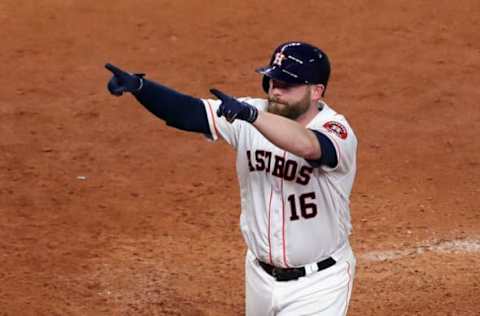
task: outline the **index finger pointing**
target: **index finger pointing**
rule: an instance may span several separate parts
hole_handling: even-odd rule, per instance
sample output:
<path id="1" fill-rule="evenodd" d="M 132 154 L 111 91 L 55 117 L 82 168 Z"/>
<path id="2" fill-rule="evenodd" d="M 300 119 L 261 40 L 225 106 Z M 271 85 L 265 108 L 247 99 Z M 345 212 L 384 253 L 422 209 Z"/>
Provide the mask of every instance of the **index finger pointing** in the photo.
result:
<path id="1" fill-rule="evenodd" d="M 123 73 L 123 71 L 117 67 L 109 63 L 107 63 L 106 65 L 105 63 L 105 68 L 112 72 L 112 73 L 116 75 L 119 74 Z"/>
<path id="2" fill-rule="evenodd" d="M 214 88 L 209 90 L 211 91 L 210 92 L 219 99 L 223 101 L 224 100 L 230 98 L 230 97 L 219 90 Z"/>

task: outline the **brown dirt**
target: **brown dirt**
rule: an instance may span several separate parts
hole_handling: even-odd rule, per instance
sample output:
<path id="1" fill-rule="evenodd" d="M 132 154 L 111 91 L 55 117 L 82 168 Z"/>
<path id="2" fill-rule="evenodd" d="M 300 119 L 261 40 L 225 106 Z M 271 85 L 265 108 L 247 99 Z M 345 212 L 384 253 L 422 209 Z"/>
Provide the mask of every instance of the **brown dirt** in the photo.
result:
<path id="1" fill-rule="evenodd" d="M 238 227 L 239 203 L 233 151 L 224 144 L 209 145 L 202 137 L 170 129 L 135 103 L 133 97 L 112 98 L 104 89 L 109 76 L 102 65 L 109 61 L 133 71 L 144 71 L 154 79 L 186 93 L 205 97 L 209 87 L 216 86 L 235 95 L 261 95 L 260 78 L 252 70 L 266 62 L 272 48 L 284 40 L 299 39 L 316 43 L 328 52 L 333 63 L 333 75 L 326 101 L 348 117 L 360 138 L 358 179 L 352 196 L 353 245 L 360 260 L 349 315 L 480 315 L 480 252 L 417 252 L 395 259 L 369 262 L 364 255 L 372 251 L 410 249 L 427 242 L 480 238 L 480 111 L 477 103 L 480 98 L 480 2 L 476 0 L 444 1 L 270 1 L 181 1 L 5 0 L 0 3 L 1 68 L 0 87 L 0 315 L 238 315 L 243 313 L 243 261 L 244 247 Z"/>

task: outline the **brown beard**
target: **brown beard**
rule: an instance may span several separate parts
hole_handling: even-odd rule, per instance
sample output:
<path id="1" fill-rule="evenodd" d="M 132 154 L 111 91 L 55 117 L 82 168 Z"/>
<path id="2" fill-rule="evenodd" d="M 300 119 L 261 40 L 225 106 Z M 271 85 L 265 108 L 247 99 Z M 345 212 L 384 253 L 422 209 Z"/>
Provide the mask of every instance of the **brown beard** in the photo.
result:
<path id="1" fill-rule="evenodd" d="M 278 99 L 274 97 L 269 97 L 268 102 L 268 106 L 267 111 L 271 113 L 275 114 L 294 120 L 298 119 L 302 115 L 309 109 L 310 105 L 310 91 L 308 91 L 303 98 L 299 101 L 294 103 L 290 103 L 282 102 Z"/>

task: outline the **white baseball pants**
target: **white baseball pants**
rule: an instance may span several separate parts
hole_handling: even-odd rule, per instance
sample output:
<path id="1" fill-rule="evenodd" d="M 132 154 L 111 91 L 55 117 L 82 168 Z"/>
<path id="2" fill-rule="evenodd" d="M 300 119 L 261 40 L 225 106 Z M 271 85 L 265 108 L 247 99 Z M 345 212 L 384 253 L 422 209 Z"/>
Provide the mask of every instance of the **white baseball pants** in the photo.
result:
<path id="1" fill-rule="evenodd" d="M 308 315 L 323 316 L 346 316 L 353 284 L 356 260 L 348 243 L 331 256 L 337 261 L 335 265 L 324 270 L 316 272 L 296 280 L 280 282 L 276 280 L 262 269 L 252 252 L 247 251 L 245 267 L 246 297 L 246 316 L 304 316 Z"/>

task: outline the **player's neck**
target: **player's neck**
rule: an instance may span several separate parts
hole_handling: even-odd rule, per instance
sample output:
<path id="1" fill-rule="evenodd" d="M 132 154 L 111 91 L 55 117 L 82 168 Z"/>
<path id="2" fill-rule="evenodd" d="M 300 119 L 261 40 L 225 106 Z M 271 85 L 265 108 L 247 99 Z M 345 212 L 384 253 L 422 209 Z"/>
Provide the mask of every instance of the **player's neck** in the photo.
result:
<path id="1" fill-rule="evenodd" d="M 319 110 L 318 104 L 313 104 L 315 105 L 311 105 L 307 111 L 296 119 L 296 121 L 300 124 L 305 127 L 313 120 L 316 115 L 320 112 L 321 108 Z"/>

